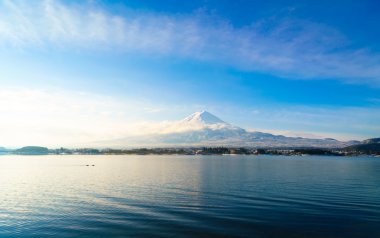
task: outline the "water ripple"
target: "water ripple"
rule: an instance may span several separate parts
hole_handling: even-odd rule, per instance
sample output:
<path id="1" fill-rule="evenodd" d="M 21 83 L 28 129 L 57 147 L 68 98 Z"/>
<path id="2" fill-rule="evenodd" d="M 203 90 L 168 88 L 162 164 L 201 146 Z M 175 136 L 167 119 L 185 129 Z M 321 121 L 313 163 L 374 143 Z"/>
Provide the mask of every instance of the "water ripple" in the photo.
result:
<path id="1" fill-rule="evenodd" d="M 0 237 L 179 237 L 337 237 L 380 237 L 380 191 L 379 182 L 380 160 L 362 158 L 358 161 L 349 158 L 329 159 L 322 157 L 281 159 L 277 158 L 235 157 L 230 160 L 226 157 L 203 157 L 194 161 L 191 157 L 176 157 L 172 156 L 148 157 L 128 156 L 122 157 L 92 156 L 44 157 L 37 157 L 23 158 L 0 158 Z M 76 164 L 96 164 L 96 167 L 72 166 Z"/>

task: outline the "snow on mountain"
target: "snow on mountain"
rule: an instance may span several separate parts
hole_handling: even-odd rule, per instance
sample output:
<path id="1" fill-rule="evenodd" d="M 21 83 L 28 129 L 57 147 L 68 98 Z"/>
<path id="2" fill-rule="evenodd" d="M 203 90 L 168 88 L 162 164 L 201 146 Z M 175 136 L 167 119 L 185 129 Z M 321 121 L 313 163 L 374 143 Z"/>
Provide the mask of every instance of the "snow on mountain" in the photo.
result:
<path id="1" fill-rule="evenodd" d="M 206 125 L 219 124 L 223 124 L 230 125 L 217 117 L 206 111 L 202 111 L 200 112 L 196 112 L 185 118 L 186 119 L 181 120 L 181 122 L 186 123 L 193 123 Z"/>
<path id="2" fill-rule="evenodd" d="M 208 129 L 215 130 L 227 129 L 230 130 L 237 130 L 242 129 L 225 122 L 212 114 L 206 111 L 202 111 L 200 112 L 196 112 L 194 113 L 182 120 L 175 122 L 172 123 L 173 126 L 178 128 L 177 131 L 181 128 L 186 128 L 186 129 L 191 131 Z"/>
<path id="3" fill-rule="evenodd" d="M 205 110 L 200 112 L 196 112 L 181 120 L 162 124 L 162 127 L 148 135 L 140 136 L 128 137 L 112 141 L 110 146 L 124 147 L 133 146 L 149 146 L 153 147 L 162 146 L 233 146 L 258 147 L 316 147 L 335 148 L 344 147 L 353 144 L 350 142 L 342 142 L 331 138 L 323 139 L 313 139 L 298 137 L 288 137 L 281 135 L 274 135 L 269 133 L 257 132 L 249 132 L 239 127 L 231 125 L 210 113 Z"/>

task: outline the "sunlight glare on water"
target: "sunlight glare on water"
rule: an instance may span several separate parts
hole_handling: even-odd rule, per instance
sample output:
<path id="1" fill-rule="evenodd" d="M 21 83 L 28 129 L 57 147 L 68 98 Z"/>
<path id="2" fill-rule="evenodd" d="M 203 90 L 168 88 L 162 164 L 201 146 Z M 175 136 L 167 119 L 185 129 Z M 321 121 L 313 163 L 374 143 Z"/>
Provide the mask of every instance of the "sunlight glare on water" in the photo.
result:
<path id="1" fill-rule="evenodd" d="M 140 237 L 208 237 L 212 236 L 243 237 L 380 237 L 380 160 L 375 158 L 307 157 L 255 156 L 161 156 L 154 155 L 140 156 L 52 156 L 0 156 L 0 237 Z"/>

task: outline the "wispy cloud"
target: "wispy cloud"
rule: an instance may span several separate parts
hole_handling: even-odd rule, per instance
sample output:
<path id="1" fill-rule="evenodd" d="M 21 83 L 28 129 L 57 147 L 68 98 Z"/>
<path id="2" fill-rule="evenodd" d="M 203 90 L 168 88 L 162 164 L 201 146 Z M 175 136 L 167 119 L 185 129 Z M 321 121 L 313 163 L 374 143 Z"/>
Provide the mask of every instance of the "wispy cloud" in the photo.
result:
<path id="1" fill-rule="evenodd" d="M 293 135 L 301 135 L 313 134 L 318 137 L 331 137 L 344 140 L 363 139 L 370 137 L 377 137 L 380 132 L 380 127 L 378 121 L 380 121 L 380 107 L 374 107 L 365 108 L 355 107 L 341 107 L 303 106 L 298 106 L 294 105 L 290 106 L 283 105 L 279 107 L 274 106 L 269 108 L 260 108 L 260 114 L 252 115 L 251 125 L 254 126 L 253 130 L 272 132 L 276 134 Z"/>
<path id="2" fill-rule="evenodd" d="M 150 112 L 141 108 L 152 107 L 149 103 L 129 100 L 118 100 L 112 97 L 84 92 L 64 91 L 18 88 L 0 88 L 0 107 L 2 111 L 2 115 L 0 119 L 0 146 L 22 146 L 34 144 L 50 146 L 54 147 L 59 146 L 79 146 L 83 143 L 98 140 L 122 137 L 135 132 L 134 123 L 150 113 Z"/>
<path id="3" fill-rule="evenodd" d="M 266 19 L 241 28 L 234 27 L 226 21 L 200 13 L 195 13 L 191 15 L 165 15 L 153 13 L 143 13 L 131 10 L 123 16 L 115 15 L 94 5 L 83 3 L 82 5 L 51 0 L 39 1 L 18 1 L 2 0 L 0 7 L 0 45 L 9 46 L 20 49 L 28 49 L 38 47 L 44 49 L 48 48 L 102 50 L 108 50 L 127 53 L 132 52 L 152 55 L 181 57 L 191 59 L 224 64 L 241 69 L 268 73 L 284 77 L 300 79 L 329 78 L 334 78 L 354 83 L 362 83 L 380 85 L 380 57 L 378 53 L 366 48 L 352 48 L 348 39 L 336 30 L 330 27 L 313 22 L 296 19 L 283 18 L 279 19 Z"/>
<path id="4" fill-rule="evenodd" d="M 161 105 L 146 101 L 116 98 L 92 93 L 48 89 L 0 88 L 0 106 L 2 113 L 0 120 L 0 145 L 14 147 L 34 144 L 53 147 L 62 146 L 80 147 L 82 145 L 88 145 L 92 142 L 126 137 L 136 135 L 146 135 L 179 132 L 196 129 L 198 125 L 184 126 L 179 120 L 196 110 L 200 110 L 199 105 L 181 105 L 174 103 Z M 292 106 L 272 107 L 254 109 L 235 107 L 229 109 L 226 105 L 211 106 L 213 112 L 218 116 L 234 125 L 249 129 L 293 136 L 320 137 L 331 137 L 345 140 L 356 139 L 361 139 L 378 136 L 380 129 L 378 122 L 380 118 L 379 108 L 329 108 Z M 202 106 L 203 110 L 211 107 Z"/>
<path id="5" fill-rule="evenodd" d="M 1 87 L 0 92 L 0 106 L 1 110 L 0 125 L 0 146 L 15 147 L 29 145 L 40 145 L 52 147 L 66 146 L 77 147 L 84 145 L 90 145 L 92 142 L 145 134 L 162 133 L 164 129 L 173 131 L 176 127 L 167 121 L 171 117 L 173 112 L 180 112 L 185 110 L 183 105 L 162 105 L 145 100 L 120 98 L 92 93 L 79 91 L 58 90 L 51 88 L 44 89 L 19 87 Z M 195 106 L 187 105 L 186 110 L 197 110 Z M 157 114 L 164 116 L 162 120 Z"/>

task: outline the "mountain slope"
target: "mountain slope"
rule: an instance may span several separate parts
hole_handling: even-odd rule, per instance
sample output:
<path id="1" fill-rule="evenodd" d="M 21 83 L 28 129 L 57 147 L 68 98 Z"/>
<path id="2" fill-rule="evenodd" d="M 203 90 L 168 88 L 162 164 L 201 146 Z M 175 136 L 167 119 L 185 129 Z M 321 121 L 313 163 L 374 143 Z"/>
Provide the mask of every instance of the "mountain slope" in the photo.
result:
<path id="1" fill-rule="evenodd" d="M 362 153 L 371 154 L 380 153 L 380 138 L 373 138 L 369 139 L 362 141 L 362 143 L 354 145 L 349 146 L 344 148 L 344 150 L 349 151 L 364 152 Z"/>
<path id="2" fill-rule="evenodd" d="M 380 143 L 380 138 L 372 138 L 370 139 L 365 140 L 361 143 L 366 144 Z"/>
<path id="3" fill-rule="evenodd" d="M 331 138 L 323 139 L 311 139 L 299 137 L 289 137 L 260 132 L 249 132 L 239 127 L 231 125 L 210 113 L 206 111 L 194 113 L 182 120 L 172 122 L 162 128 L 162 133 L 157 133 L 149 135 L 131 137 L 127 137 L 111 141 L 105 142 L 110 146 L 124 147 L 133 146 L 143 146 L 154 147 L 163 146 L 167 147 L 172 146 L 231 146 L 258 147 L 297 147 L 340 148 L 356 144 L 356 142 L 342 142 Z"/>

